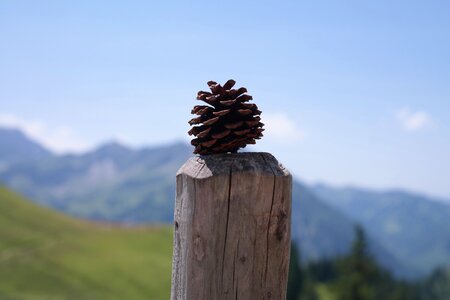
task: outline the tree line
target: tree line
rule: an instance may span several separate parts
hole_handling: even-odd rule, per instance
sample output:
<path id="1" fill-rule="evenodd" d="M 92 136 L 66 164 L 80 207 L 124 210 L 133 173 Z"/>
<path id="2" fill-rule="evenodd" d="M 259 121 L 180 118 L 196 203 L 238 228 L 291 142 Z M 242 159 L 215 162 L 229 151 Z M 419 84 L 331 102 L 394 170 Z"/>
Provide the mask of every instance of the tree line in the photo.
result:
<path id="1" fill-rule="evenodd" d="M 289 275 L 287 300 L 408 300 L 450 300 L 450 268 L 439 268 L 426 278 L 416 281 L 405 281 L 394 278 L 387 270 L 382 268 L 368 252 L 366 235 L 362 227 L 358 225 L 355 228 L 355 237 L 349 254 L 341 257 L 313 262 L 302 265 L 299 252 L 295 244 L 292 245 Z"/>

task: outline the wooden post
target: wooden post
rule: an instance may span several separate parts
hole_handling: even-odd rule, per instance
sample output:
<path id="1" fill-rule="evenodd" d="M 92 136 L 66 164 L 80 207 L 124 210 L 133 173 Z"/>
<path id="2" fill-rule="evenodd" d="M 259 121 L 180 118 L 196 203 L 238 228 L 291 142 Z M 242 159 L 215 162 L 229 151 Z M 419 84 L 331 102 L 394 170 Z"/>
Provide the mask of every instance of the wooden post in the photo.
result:
<path id="1" fill-rule="evenodd" d="M 292 178 L 288 171 L 280 165 L 272 155 L 267 153 L 240 153 L 236 154 L 218 154 L 191 158 L 181 167 L 177 174 L 177 180 L 171 300 L 204 300 L 237 299 L 247 300 L 274 299 L 285 300 L 286 295 L 290 245 L 291 202 Z"/>

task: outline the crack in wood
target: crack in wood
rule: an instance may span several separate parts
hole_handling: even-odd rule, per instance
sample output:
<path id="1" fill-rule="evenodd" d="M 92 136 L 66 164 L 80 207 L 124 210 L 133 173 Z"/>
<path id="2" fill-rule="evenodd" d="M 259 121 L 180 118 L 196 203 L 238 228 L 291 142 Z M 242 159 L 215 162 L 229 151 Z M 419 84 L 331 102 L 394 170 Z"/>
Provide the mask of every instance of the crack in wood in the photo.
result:
<path id="1" fill-rule="evenodd" d="M 269 216 L 267 228 L 266 239 L 266 255 L 265 266 L 264 281 L 267 282 L 268 265 L 269 257 L 269 241 L 270 231 L 271 221 L 273 209 L 274 202 L 275 196 L 276 181 L 276 177 L 274 175 L 272 194 L 272 199 Z"/>
<path id="2" fill-rule="evenodd" d="M 232 176 L 232 166 L 229 166 L 228 184 L 229 184 L 228 188 L 227 205 L 226 223 L 225 227 L 224 242 L 222 260 L 222 285 L 224 284 L 223 280 L 224 266 L 226 250 L 227 241 L 228 229 L 229 217 L 231 200 L 231 196 Z"/>

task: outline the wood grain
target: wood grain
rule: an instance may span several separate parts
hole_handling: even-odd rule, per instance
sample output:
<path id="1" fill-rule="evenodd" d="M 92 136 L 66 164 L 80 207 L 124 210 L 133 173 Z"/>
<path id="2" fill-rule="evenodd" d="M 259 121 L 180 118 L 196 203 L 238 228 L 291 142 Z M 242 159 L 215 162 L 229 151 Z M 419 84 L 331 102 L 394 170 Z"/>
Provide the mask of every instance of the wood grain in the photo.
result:
<path id="1" fill-rule="evenodd" d="M 177 181 L 171 299 L 175 300 L 256 299 L 286 299 L 286 293 L 290 245 L 291 198 L 292 178 L 288 171 L 280 165 L 272 155 L 267 153 L 239 153 L 211 155 L 191 158 L 180 169 L 177 174 Z"/>

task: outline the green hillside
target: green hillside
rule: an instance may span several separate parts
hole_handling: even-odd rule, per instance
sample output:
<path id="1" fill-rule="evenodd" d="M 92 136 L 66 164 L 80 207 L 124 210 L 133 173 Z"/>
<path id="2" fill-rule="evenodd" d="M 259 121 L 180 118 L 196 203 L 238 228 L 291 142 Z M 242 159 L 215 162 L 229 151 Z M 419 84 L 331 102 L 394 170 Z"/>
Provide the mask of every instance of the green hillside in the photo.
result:
<path id="1" fill-rule="evenodd" d="M 0 186 L 0 299 L 137 299 L 168 299 L 170 291 L 170 266 L 172 237 L 170 227 L 140 227 L 128 228 L 94 224 L 69 218 L 31 203 Z"/>
<path id="2" fill-rule="evenodd" d="M 448 203 L 436 201 L 427 197 L 402 191 L 388 191 L 384 192 L 367 190 L 359 188 L 334 188 L 323 184 L 313 187 L 314 192 L 322 199 L 341 212 L 364 226 L 369 234 L 382 242 L 387 250 L 394 255 L 404 264 L 416 269 L 423 275 L 429 274 L 436 268 L 442 266 L 448 266 L 450 261 L 450 207 Z"/>

